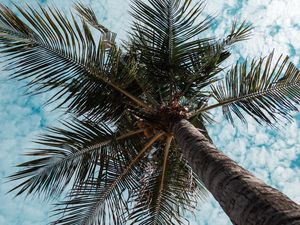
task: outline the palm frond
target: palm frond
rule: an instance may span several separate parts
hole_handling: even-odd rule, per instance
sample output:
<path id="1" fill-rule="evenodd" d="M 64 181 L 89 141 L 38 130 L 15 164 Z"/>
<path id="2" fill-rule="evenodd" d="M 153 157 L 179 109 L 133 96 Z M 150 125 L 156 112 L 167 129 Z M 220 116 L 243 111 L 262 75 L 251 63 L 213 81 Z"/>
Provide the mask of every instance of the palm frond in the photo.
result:
<path id="1" fill-rule="evenodd" d="M 253 29 L 253 28 L 252 24 L 248 23 L 245 21 L 243 21 L 239 26 L 236 20 L 232 24 L 232 26 L 230 32 L 227 36 L 223 41 L 221 45 L 225 48 L 238 42 L 244 41 L 249 39 L 251 37 L 251 33 Z"/>
<path id="2" fill-rule="evenodd" d="M 112 32 L 104 26 L 101 24 L 100 24 L 94 11 L 91 7 L 86 6 L 81 3 L 77 3 L 75 6 L 75 8 L 81 18 L 83 19 L 96 29 L 98 30 L 104 35 L 110 34 L 111 35 L 116 36 L 116 34 Z M 115 43 L 110 43 L 113 44 Z"/>
<path id="3" fill-rule="evenodd" d="M 298 110 L 295 104 L 299 104 L 300 97 L 300 73 L 293 63 L 288 62 L 288 57 L 282 59 L 282 55 L 274 64 L 273 57 L 273 52 L 268 57 L 259 59 L 258 61 L 253 60 L 249 66 L 247 61 L 243 63 L 237 63 L 227 74 L 224 81 L 219 83 L 217 86 L 212 86 L 213 96 L 219 103 L 205 107 L 191 114 L 194 115 L 218 107 L 222 107 L 225 118 L 234 124 L 232 113 L 236 114 L 243 122 L 247 122 L 242 112 L 244 111 L 259 123 L 264 122 L 271 126 L 276 126 L 276 122 L 279 122 L 284 119 L 289 122 L 292 118 L 291 113 Z"/>
<path id="4" fill-rule="evenodd" d="M 251 36 L 251 32 L 253 28 L 250 24 L 245 21 L 239 25 L 235 20 L 232 25 L 230 32 L 225 39 L 217 41 L 212 41 L 202 46 L 203 50 L 202 54 L 191 55 L 193 75 L 189 77 L 189 82 L 185 83 L 182 89 L 182 96 L 188 99 L 191 105 L 187 106 L 190 111 L 195 111 L 206 106 L 209 99 L 211 95 L 211 91 L 207 91 L 207 87 L 212 85 L 221 79 L 220 72 L 224 71 L 222 64 L 225 60 L 229 58 L 231 54 L 230 51 L 231 46 L 238 42 L 246 40 Z M 206 113 L 202 113 L 202 117 L 204 118 L 206 122 L 211 123 L 213 122 L 213 120 L 207 111 Z M 192 118 L 190 114 L 190 118 L 197 120 L 197 113 L 196 116 Z"/>
<path id="5" fill-rule="evenodd" d="M 24 193 L 31 194 L 43 194 L 48 197 L 60 195 L 66 188 L 68 184 L 75 185 L 71 183 L 80 184 L 91 178 L 100 177 L 107 172 L 106 166 L 107 161 L 117 161 L 116 155 L 122 153 L 124 158 L 128 153 L 125 149 L 134 149 L 139 148 L 141 139 L 137 136 L 142 133 L 142 130 L 131 131 L 125 130 L 122 131 L 118 130 L 114 132 L 105 124 L 95 124 L 89 121 L 80 121 L 76 120 L 73 122 L 64 122 L 63 125 L 67 128 L 50 128 L 48 133 L 40 137 L 37 143 L 45 146 L 35 150 L 27 155 L 37 158 L 17 166 L 24 168 L 10 177 L 11 180 L 24 180 L 10 191 L 18 190 L 17 195 Z"/>
<path id="6" fill-rule="evenodd" d="M 122 195 L 125 190 L 135 190 L 140 186 L 139 181 L 141 176 L 141 172 L 138 166 L 142 157 L 151 149 L 153 144 L 162 137 L 163 133 L 159 133 L 146 143 L 143 149 L 142 149 L 135 155 L 131 155 L 131 157 L 126 160 L 119 160 L 118 162 L 112 161 L 108 162 L 108 166 L 110 169 L 103 175 L 105 178 L 101 180 L 92 180 L 88 181 L 84 184 L 73 188 L 69 196 L 70 200 L 60 203 L 61 208 L 57 209 L 58 214 L 62 214 L 62 218 L 56 221 L 54 224 L 62 224 L 66 225 L 69 224 L 88 225 L 109 224 L 113 221 L 114 224 L 122 224 L 122 217 L 125 213 L 123 209 L 126 208 L 124 197 Z M 119 157 L 123 157 L 125 156 L 119 153 Z"/>
<path id="7" fill-rule="evenodd" d="M 0 5 L 0 38 L 1 52 L 9 63 L 4 69 L 12 71 L 11 78 L 24 79 L 32 79 L 28 84 L 29 92 L 34 93 L 39 93 L 55 89 L 56 91 L 50 102 L 56 101 L 60 102 L 59 106 L 66 105 L 68 110 L 80 115 L 87 114 L 105 120 L 114 120 L 118 119 L 125 109 L 132 105 L 139 105 L 149 110 L 149 106 L 139 99 L 138 95 L 141 92 L 132 81 L 135 74 L 135 65 L 133 61 L 124 61 L 120 50 L 116 47 L 113 35 L 105 35 L 99 38 L 99 42 L 94 38 L 88 25 L 84 21 L 81 25 L 73 18 L 71 22 L 63 16 L 57 9 L 47 9 L 42 8 L 38 11 L 29 7 L 26 10 L 16 6 L 21 14 L 25 19 L 27 24 L 20 19 L 17 15 L 4 5 Z M 128 81 L 124 83 L 117 83 L 122 80 Z M 113 44 L 107 45 L 108 42 Z"/>
<path id="8" fill-rule="evenodd" d="M 145 169 L 144 175 L 141 180 L 142 184 L 141 189 L 136 189 L 132 202 L 133 206 L 130 211 L 129 218 L 130 224 L 160 225 L 167 224 L 175 225 L 178 224 L 185 224 L 188 222 L 184 220 L 184 213 L 187 211 L 193 211 L 198 201 L 206 196 L 206 191 L 199 180 L 195 177 L 187 163 L 183 160 L 180 152 L 173 143 L 171 147 L 169 138 L 164 148 L 160 147 L 150 159 Z M 166 150 L 170 147 L 168 151 Z"/>
<path id="9" fill-rule="evenodd" d="M 220 79 L 218 76 L 223 69 L 220 65 L 230 56 L 230 52 L 218 43 L 205 43 L 202 47 L 203 49 L 202 54 L 191 54 L 190 56 L 191 64 L 191 68 L 192 72 L 186 82 L 184 82 L 184 85 L 179 86 L 181 91 L 182 95 L 188 98 L 192 98 L 194 104 L 197 104 L 198 100 L 202 101 L 203 97 L 208 95 L 205 95 L 205 91 L 203 91 L 206 87 L 211 85 Z M 196 97 L 200 97 L 197 99 Z"/>
<path id="10" fill-rule="evenodd" d="M 230 47 L 236 43 L 242 41 L 247 40 L 251 36 L 252 26 L 244 20 L 240 25 L 235 21 L 232 25 L 230 32 L 225 39 L 220 41 L 214 40 L 208 41 L 210 42 L 205 42 L 199 46 L 200 51 L 196 53 L 190 55 L 192 73 L 189 77 L 187 81 L 180 88 L 182 94 L 181 95 L 187 98 L 192 98 L 191 102 L 199 107 L 199 103 L 202 103 L 203 95 L 203 89 L 211 85 L 220 79 L 219 74 L 225 69 L 220 65 L 231 55 L 230 51 Z M 196 96 L 200 95 L 198 99 L 197 100 Z"/>
<path id="11" fill-rule="evenodd" d="M 131 36 L 131 48 L 137 53 L 139 63 L 145 67 L 144 79 L 153 86 L 159 81 L 160 86 L 156 88 L 161 96 L 168 96 L 170 93 L 178 91 L 176 85 L 181 84 L 183 80 L 187 79 L 191 72 L 189 72 L 192 63 L 190 56 L 193 54 L 199 54 L 203 52 L 202 46 L 209 42 L 210 38 L 200 38 L 196 36 L 208 29 L 211 23 L 211 19 L 206 18 L 199 22 L 195 20 L 202 13 L 203 7 L 203 3 L 198 3 L 193 7 L 190 0 L 181 1 L 177 0 L 157 1 L 149 1 L 149 5 L 141 1 L 133 0 L 132 9 L 132 14 L 135 19 Z"/>

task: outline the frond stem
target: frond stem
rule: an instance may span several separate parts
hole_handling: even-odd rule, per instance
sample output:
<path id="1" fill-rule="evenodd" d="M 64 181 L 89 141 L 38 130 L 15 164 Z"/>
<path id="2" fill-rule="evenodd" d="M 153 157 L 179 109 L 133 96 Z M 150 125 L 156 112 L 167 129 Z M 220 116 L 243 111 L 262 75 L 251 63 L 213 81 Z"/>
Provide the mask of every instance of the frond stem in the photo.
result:
<path id="1" fill-rule="evenodd" d="M 167 164 L 169 153 L 170 148 L 172 140 L 173 140 L 173 136 L 169 135 L 168 135 L 166 139 L 166 144 L 164 150 L 164 158 L 162 171 L 161 180 L 160 184 L 158 197 L 156 210 L 155 211 L 155 216 L 157 219 L 157 215 L 160 209 L 161 200 L 162 194 L 164 188 L 164 184 L 167 167 Z"/>
<path id="2" fill-rule="evenodd" d="M 109 144 L 113 142 L 114 140 L 114 139 L 110 139 L 110 140 L 105 141 L 95 144 L 81 150 L 81 151 L 74 153 L 76 154 L 70 155 L 73 157 L 77 157 L 77 156 L 85 154 L 101 147 Z M 136 135 L 144 132 L 144 129 L 138 129 L 140 130 L 132 131 L 131 131 L 126 134 L 120 136 L 116 138 L 115 139 L 117 141 L 128 138 L 129 137 L 134 136 Z"/>
<path id="3" fill-rule="evenodd" d="M 146 104 L 140 99 L 139 99 L 130 93 L 121 88 L 117 85 L 107 79 L 105 79 L 101 77 L 99 78 L 101 79 L 115 89 L 126 96 L 133 101 L 144 108 L 145 109 L 151 112 L 153 112 L 153 109 Z"/>
<path id="4" fill-rule="evenodd" d="M 251 99 L 269 94 L 275 92 L 277 92 L 285 90 L 285 89 L 297 86 L 300 86 L 300 82 L 298 81 L 291 84 L 284 84 L 274 85 L 274 86 L 262 91 L 259 91 L 235 98 L 231 98 L 206 107 L 201 108 L 194 111 L 195 112 L 188 113 L 187 117 L 189 119 L 200 114 L 200 113 L 205 112 L 218 107 L 228 105 L 242 100 L 246 100 Z"/>

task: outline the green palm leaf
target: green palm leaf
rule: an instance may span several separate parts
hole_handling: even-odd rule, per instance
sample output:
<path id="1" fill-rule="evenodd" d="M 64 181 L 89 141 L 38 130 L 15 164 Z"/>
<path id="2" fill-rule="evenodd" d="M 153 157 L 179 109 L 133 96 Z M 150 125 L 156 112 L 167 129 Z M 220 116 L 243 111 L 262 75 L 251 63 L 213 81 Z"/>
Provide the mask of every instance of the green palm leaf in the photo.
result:
<path id="1" fill-rule="evenodd" d="M 212 86 L 213 96 L 218 102 L 217 104 L 205 107 L 199 110 L 198 113 L 203 112 L 216 107 L 222 106 L 224 117 L 233 123 L 232 113 L 236 114 L 243 122 L 247 122 L 242 111 L 245 112 L 253 118 L 259 123 L 264 122 L 272 126 L 283 119 L 290 121 L 292 112 L 298 110 L 295 104 L 299 104 L 300 82 L 300 73 L 293 63 L 288 63 L 288 57 L 283 58 L 281 56 L 274 64 L 273 59 L 273 52 L 268 57 L 255 61 L 253 60 L 249 66 L 247 62 L 241 63 L 237 63 L 227 74 L 224 81 L 215 86 Z"/>
<path id="2" fill-rule="evenodd" d="M 139 94 L 140 90 L 133 81 L 135 74 L 135 63 L 122 58 L 120 50 L 116 47 L 113 35 L 104 35 L 97 43 L 91 31 L 86 23 L 78 24 L 74 18 L 71 22 L 64 17 L 58 10 L 49 9 L 49 12 L 41 7 L 41 14 L 37 11 L 29 7 L 28 11 L 18 7 L 19 12 L 27 21 L 29 25 L 20 20 L 17 15 L 8 8 L 2 5 L 0 6 L 0 30 L 1 34 L 0 38 L 1 52 L 10 63 L 5 68 L 12 71 L 12 78 L 25 79 L 32 79 L 28 84 L 29 92 L 36 93 L 52 90 L 58 88 L 50 102 L 59 100 L 59 106 L 66 105 L 68 110 L 80 115 L 86 114 L 95 119 L 110 120 L 117 120 L 127 107 L 133 104 L 141 105 L 145 108 L 149 108 L 144 102 L 133 95 Z M 133 93 L 129 93 L 129 88 Z M 100 107 L 98 101 L 102 103 Z M 121 104 L 118 100 L 122 99 Z M 113 105 L 114 101 L 118 103 Z"/>
<path id="3" fill-rule="evenodd" d="M 78 2 L 75 6 L 75 8 L 80 16 L 87 22 L 96 29 L 100 31 L 103 35 L 107 35 L 108 34 L 116 36 L 116 34 L 111 32 L 111 31 L 106 28 L 106 27 L 99 23 L 97 17 L 95 13 L 91 7 L 84 6 L 83 4 L 79 3 Z M 115 43 L 110 43 L 113 44 Z"/>
<path id="4" fill-rule="evenodd" d="M 183 90 L 182 95 L 183 96 L 191 98 L 190 102 L 201 102 L 203 97 L 203 89 L 212 84 L 220 79 L 218 76 L 223 69 L 221 65 L 231 54 L 229 50 L 231 46 L 232 46 L 238 42 L 246 40 L 251 36 L 252 26 L 244 21 L 240 25 L 235 21 L 232 25 L 231 29 L 229 33 L 225 39 L 217 41 L 212 41 L 204 43 L 201 46 L 202 51 L 197 54 L 191 54 L 190 57 L 192 67 L 193 75 L 190 76 L 189 81 L 185 83 Z M 199 101 L 197 100 L 196 96 L 200 96 Z M 198 106 L 195 107 L 198 108 Z M 190 109 L 193 110 L 193 108 Z"/>
<path id="5" fill-rule="evenodd" d="M 132 14 L 135 20 L 131 37 L 131 47 L 133 51 L 137 51 L 139 62 L 148 70 L 144 71 L 144 79 L 153 87 L 157 82 L 166 86 L 154 88 L 160 92 L 160 96 L 164 98 L 171 92 L 175 92 L 179 83 L 192 74 L 188 70 L 191 65 L 191 55 L 203 53 L 202 46 L 210 40 L 210 38 L 205 38 L 199 39 L 197 36 L 208 28 L 212 20 L 207 18 L 200 22 L 196 22 L 196 17 L 202 13 L 203 4 L 201 3 L 191 6 L 191 1 L 187 0 L 182 2 L 177 0 L 159 1 L 149 1 L 149 4 L 139 1 L 134 0 L 132 6 Z M 158 102 L 162 100 L 167 101 L 171 99 L 157 99 Z M 152 74 L 156 74 L 155 78 Z"/>
<path id="6" fill-rule="evenodd" d="M 25 180 L 10 191 L 18 190 L 17 195 L 24 193 L 43 194 L 46 196 L 56 196 L 61 194 L 69 184 L 74 185 L 85 183 L 85 181 L 97 177 L 101 178 L 110 168 L 106 167 L 108 160 L 117 164 L 120 160 L 116 155 L 122 153 L 124 159 L 133 153 L 123 150 L 129 148 L 134 152 L 134 149 L 140 147 L 140 138 L 136 136 L 142 132 L 142 130 L 137 130 L 132 132 L 125 130 L 118 130 L 114 133 L 106 124 L 95 124 L 88 121 L 81 121 L 75 120 L 73 123 L 67 122 L 62 124 L 68 129 L 58 128 L 49 128 L 49 132 L 42 137 L 36 142 L 48 148 L 37 149 L 27 155 L 39 158 L 17 165 L 24 169 L 9 177 L 12 180 Z"/>
<path id="7" fill-rule="evenodd" d="M 232 24 L 230 32 L 224 40 L 223 39 L 222 46 L 225 48 L 238 42 L 244 41 L 249 39 L 251 36 L 251 32 L 253 29 L 252 25 L 244 20 L 239 26 L 236 20 Z"/>

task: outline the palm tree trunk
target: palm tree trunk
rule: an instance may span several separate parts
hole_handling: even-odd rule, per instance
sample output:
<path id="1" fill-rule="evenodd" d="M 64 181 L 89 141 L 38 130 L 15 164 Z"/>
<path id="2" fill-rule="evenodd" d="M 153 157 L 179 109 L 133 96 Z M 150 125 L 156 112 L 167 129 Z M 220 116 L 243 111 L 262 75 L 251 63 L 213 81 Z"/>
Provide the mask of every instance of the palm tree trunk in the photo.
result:
<path id="1" fill-rule="evenodd" d="M 206 187 L 212 194 L 235 225 L 300 225 L 300 206 L 294 202 L 285 195 L 277 190 L 269 186 L 244 169 L 228 157 L 221 152 L 217 150 L 215 146 L 187 120 L 182 119 L 174 123 L 173 129 L 174 135 L 176 140 L 181 147 L 185 158 L 189 163 L 193 170 L 203 182 Z"/>

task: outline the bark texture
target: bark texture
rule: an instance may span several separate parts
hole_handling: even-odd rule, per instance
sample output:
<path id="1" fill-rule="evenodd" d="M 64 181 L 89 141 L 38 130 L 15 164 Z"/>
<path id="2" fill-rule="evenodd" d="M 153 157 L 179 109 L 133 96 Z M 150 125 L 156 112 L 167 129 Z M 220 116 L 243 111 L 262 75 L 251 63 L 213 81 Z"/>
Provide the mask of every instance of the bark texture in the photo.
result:
<path id="1" fill-rule="evenodd" d="M 294 202 L 285 195 L 277 190 L 269 186 L 262 181 L 258 179 L 221 152 L 217 150 L 215 146 L 201 133 L 190 123 L 186 120 L 182 119 L 174 124 L 173 129 L 175 139 L 182 148 L 184 156 L 189 163 L 193 170 L 203 182 L 206 187 L 212 194 L 235 225 L 300 225 L 300 206 Z"/>

